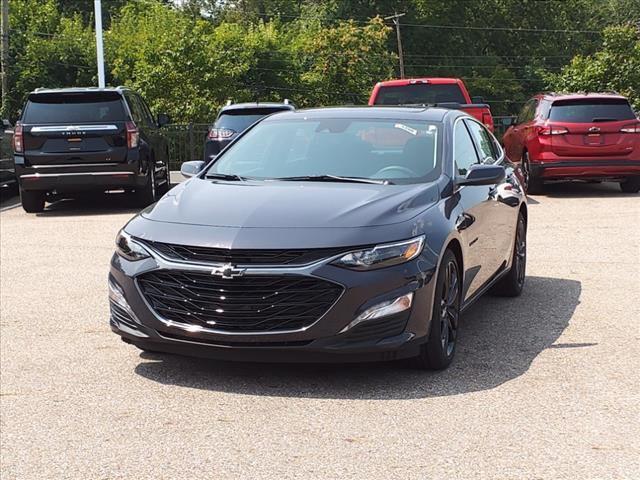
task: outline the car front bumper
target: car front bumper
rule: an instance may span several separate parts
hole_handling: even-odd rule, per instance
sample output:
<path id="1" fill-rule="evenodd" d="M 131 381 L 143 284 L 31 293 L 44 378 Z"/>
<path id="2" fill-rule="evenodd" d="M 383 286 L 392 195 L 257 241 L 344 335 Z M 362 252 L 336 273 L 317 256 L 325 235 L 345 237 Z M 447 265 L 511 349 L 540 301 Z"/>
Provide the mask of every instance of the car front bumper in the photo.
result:
<path id="1" fill-rule="evenodd" d="M 243 361 L 322 362 L 382 361 L 416 356 L 428 335 L 434 291 L 436 262 L 423 256 L 401 265 L 368 272 L 358 272 L 343 269 L 322 261 L 297 273 L 323 279 L 343 286 L 344 290 L 337 300 L 317 321 L 302 329 L 284 332 L 223 332 L 200 328 L 194 329 L 165 320 L 155 312 L 139 287 L 136 277 L 151 271 L 182 268 L 174 263 L 168 264 L 160 257 L 131 262 L 115 254 L 112 259 L 109 280 L 120 291 L 126 302 L 124 308 L 112 299 L 110 324 L 113 331 L 122 337 L 124 341 L 148 350 L 211 358 Z M 391 300 L 413 291 L 412 308 L 399 313 L 363 322 L 345 331 L 346 327 L 363 311 L 387 300 Z"/>

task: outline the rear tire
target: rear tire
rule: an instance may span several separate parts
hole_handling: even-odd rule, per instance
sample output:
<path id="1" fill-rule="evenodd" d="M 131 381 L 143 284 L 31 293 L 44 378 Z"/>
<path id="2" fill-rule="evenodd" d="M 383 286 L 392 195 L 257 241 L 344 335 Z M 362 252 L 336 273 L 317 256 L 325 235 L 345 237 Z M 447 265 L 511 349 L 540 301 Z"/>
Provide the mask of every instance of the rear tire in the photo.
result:
<path id="1" fill-rule="evenodd" d="M 146 180 L 145 185 L 136 189 L 135 193 L 136 199 L 136 203 L 141 207 L 145 207 L 151 204 L 156 201 L 156 181 L 153 169 L 150 169 L 146 176 Z"/>
<path id="2" fill-rule="evenodd" d="M 20 188 L 20 197 L 23 208 L 25 212 L 30 213 L 38 213 L 44 211 L 45 201 L 45 191 L 26 191 Z"/>
<path id="3" fill-rule="evenodd" d="M 451 250 L 446 250 L 438 273 L 433 305 L 429 337 L 426 343 L 421 346 L 420 354 L 412 360 L 413 366 L 423 369 L 432 370 L 441 370 L 447 368 L 451 363 L 455 354 L 458 332 L 460 312 L 461 278 L 460 271 L 456 257 Z"/>
<path id="4" fill-rule="evenodd" d="M 508 273 L 493 286 L 491 293 L 495 295 L 509 297 L 516 297 L 521 294 L 524 286 L 526 273 L 526 223 L 523 213 L 519 213 L 514 243 L 514 248 L 512 256 L 512 264 Z"/>
<path id="5" fill-rule="evenodd" d="M 620 188 L 622 192 L 627 193 L 636 193 L 640 192 L 640 177 L 628 177 L 625 182 L 620 182 Z"/>
<path id="6" fill-rule="evenodd" d="M 522 163 L 526 178 L 526 193 L 534 195 L 542 193 L 543 189 L 543 183 L 541 179 L 536 175 L 532 171 L 528 152 L 524 151 L 523 156 Z"/>

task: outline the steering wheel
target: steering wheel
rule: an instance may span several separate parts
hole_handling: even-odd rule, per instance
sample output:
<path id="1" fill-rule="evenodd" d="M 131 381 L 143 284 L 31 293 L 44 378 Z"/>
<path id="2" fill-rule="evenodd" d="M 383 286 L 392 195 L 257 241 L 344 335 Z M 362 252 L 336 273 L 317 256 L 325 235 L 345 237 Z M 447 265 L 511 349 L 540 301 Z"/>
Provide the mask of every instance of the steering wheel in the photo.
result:
<path id="1" fill-rule="evenodd" d="M 392 178 L 401 178 L 403 176 L 408 177 L 418 177 L 417 173 L 410 169 L 406 167 L 394 165 L 390 165 L 381 169 L 373 175 L 373 178 L 387 177 L 389 172 L 399 172 L 403 174 L 402 176 L 390 177 Z"/>

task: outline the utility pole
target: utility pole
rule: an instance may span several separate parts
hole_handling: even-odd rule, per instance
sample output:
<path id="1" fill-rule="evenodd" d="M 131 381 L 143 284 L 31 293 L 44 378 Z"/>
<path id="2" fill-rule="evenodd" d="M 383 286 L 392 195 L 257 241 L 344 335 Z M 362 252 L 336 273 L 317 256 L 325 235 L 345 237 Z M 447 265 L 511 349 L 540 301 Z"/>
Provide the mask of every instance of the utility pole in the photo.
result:
<path id="1" fill-rule="evenodd" d="M 94 0 L 94 15 L 95 19 L 96 41 L 98 80 L 98 85 L 101 89 L 105 87 L 104 62 L 103 44 L 102 23 L 101 0 Z"/>
<path id="2" fill-rule="evenodd" d="M 2 96 L 1 94 L 2 106 L 1 111 L 3 116 L 8 114 L 8 74 L 9 52 L 9 0 L 0 0 L 2 3 L 1 9 L 2 9 L 0 30 L 1 34 L 1 80 Z"/>
<path id="3" fill-rule="evenodd" d="M 391 16 L 385 17 L 385 20 L 393 20 L 396 30 L 398 50 L 399 62 L 400 74 L 400 78 L 404 79 L 405 77 L 404 65 L 402 45 L 400 29 L 400 23 L 399 18 L 407 14 L 405 13 L 400 14 L 396 13 Z"/>

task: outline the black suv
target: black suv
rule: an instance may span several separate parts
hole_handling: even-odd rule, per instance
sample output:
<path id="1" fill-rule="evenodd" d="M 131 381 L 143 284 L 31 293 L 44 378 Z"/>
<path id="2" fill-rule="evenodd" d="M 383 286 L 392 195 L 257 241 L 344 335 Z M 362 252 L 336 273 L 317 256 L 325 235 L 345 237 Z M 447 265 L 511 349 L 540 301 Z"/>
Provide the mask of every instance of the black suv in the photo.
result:
<path id="1" fill-rule="evenodd" d="M 134 191 L 140 205 L 153 203 L 169 186 L 168 145 L 159 128 L 170 121 L 164 114 L 153 117 L 146 103 L 135 91 L 122 87 L 112 88 L 86 88 L 38 89 L 29 94 L 20 119 L 14 130 L 13 146 L 16 172 L 19 182 L 22 205 L 26 212 L 38 212 L 44 209 L 45 199 L 65 197 L 82 192 L 116 190 Z"/>
<path id="2" fill-rule="evenodd" d="M 229 103 L 221 109 L 214 123 L 209 129 L 205 144 L 204 162 L 207 163 L 214 157 L 227 145 L 236 137 L 250 126 L 260 119 L 266 116 L 277 112 L 295 110 L 295 105 L 286 99 L 281 103 L 261 103 L 263 102 L 233 104 Z"/>

